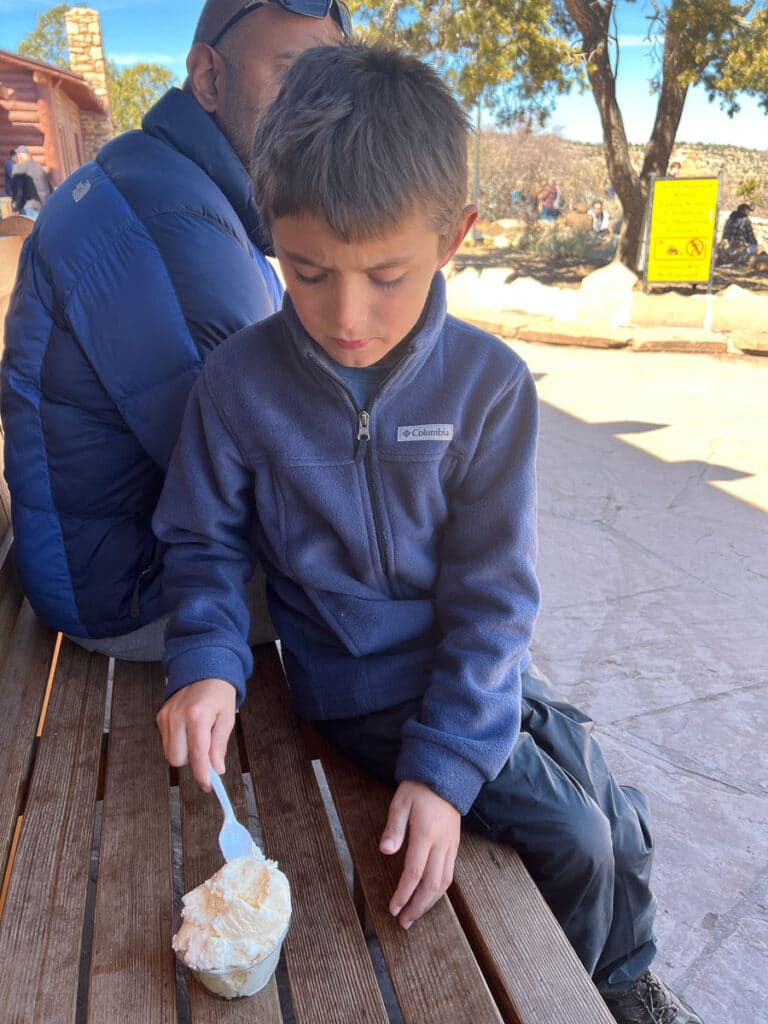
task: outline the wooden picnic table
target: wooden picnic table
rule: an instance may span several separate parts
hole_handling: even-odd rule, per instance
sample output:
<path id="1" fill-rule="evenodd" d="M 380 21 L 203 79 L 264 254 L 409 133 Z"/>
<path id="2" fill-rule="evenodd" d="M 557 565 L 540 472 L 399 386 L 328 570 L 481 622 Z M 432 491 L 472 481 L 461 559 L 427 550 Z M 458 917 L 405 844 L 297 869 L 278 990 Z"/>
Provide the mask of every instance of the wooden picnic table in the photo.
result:
<path id="1" fill-rule="evenodd" d="M 216 840 L 222 817 L 214 797 L 199 791 L 187 768 L 176 772 L 165 763 L 154 717 L 162 699 L 163 675 L 159 665 L 117 662 L 86 652 L 41 624 L 23 598 L 14 569 L 10 532 L 0 550 L 0 996 L 1 1024 L 238 1024 L 273 1024 L 294 1019 L 297 1024 L 377 1024 L 400 1019 L 407 1024 L 613 1024 L 613 1020 L 514 851 L 464 836 L 451 891 L 407 933 L 397 926 L 386 909 L 401 867 L 401 858 L 384 858 L 376 850 L 389 799 L 388 792 L 307 735 L 293 713 L 275 645 L 256 647 L 253 678 L 228 753 L 226 782 L 240 820 L 248 821 L 248 789 L 251 785 L 266 855 L 277 860 L 291 881 L 294 910 L 283 952 L 284 974 L 253 998 L 226 1001 L 213 996 L 177 967 L 171 944 L 181 894 L 210 876 L 222 863 Z M 353 887 L 346 877 L 318 773 L 319 754 L 356 873 Z"/>

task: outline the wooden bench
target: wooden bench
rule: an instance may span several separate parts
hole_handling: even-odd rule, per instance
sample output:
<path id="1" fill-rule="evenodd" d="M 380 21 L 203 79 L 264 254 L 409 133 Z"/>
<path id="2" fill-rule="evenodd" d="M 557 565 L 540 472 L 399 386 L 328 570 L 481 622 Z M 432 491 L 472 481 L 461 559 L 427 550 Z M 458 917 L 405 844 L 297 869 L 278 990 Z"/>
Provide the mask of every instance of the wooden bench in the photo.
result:
<path id="1" fill-rule="evenodd" d="M 438 905 L 407 933 L 386 912 L 402 863 L 376 852 L 390 794 L 331 752 L 322 751 L 324 769 L 355 868 L 355 886 L 350 892 L 313 763 L 289 702 L 278 654 L 272 645 L 256 648 L 254 678 L 230 746 L 226 781 L 241 821 L 248 821 L 247 780 L 251 781 L 266 854 L 277 859 L 291 880 L 294 910 L 279 979 L 253 998 L 228 1002 L 213 997 L 176 967 L 170 942 L 177 920 L 180 894 L 205 879 L 222 864 L 216 841 L 222 818 L 214 797 L 200 793 L 187 769 L 176 773 L 164 761 L 154 719 L 164 687 L 159 665 L 117 663 L 108 687 L 109 661 L 60 638 L 36 619 L 18 586 L 9 531 L 0 551 L 0 936 L 0 1019 L 3 1024 L 172 1024 L 176 1022 L 273 1024 L 294 1019 L 299 1024 L 376 1024 L 401 1019 L 407 1024 L 612 1024 L 612 1019 L 515 853 L 468 836 L 463 839 L 453 887 Z"/>

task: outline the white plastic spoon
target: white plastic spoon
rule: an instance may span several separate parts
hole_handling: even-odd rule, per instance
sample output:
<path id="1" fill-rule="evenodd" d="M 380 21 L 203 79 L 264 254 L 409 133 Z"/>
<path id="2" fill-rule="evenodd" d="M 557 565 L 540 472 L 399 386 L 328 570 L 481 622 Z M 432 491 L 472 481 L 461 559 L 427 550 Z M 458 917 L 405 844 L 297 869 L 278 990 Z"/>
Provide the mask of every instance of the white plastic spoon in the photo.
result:
<path id="1" fill-rule="evenodd" d="M 237 821 L 230 801 L 219 775 L 211 767 L 210 774 L 211 784 L 224 812 L 224 822 L 218 837 L 219 845 L 225 860 L 228 862 L 238 858 L 252 856 L 253 841 L 247 829 Z"/>

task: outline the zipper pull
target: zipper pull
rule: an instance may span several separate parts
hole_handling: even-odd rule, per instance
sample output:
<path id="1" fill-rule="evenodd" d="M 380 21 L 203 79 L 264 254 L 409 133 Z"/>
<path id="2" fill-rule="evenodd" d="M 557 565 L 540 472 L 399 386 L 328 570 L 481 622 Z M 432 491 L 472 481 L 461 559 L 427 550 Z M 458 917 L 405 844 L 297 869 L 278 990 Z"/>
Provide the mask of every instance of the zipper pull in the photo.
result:
<path id="1" fill-rule="evenodd" d="M 358 420 L 359 427 L 357 437 L 358 441 L 363 440 L 367 441 L 370 440 L 370 414 L 366 411 L 359 411 Z"/>

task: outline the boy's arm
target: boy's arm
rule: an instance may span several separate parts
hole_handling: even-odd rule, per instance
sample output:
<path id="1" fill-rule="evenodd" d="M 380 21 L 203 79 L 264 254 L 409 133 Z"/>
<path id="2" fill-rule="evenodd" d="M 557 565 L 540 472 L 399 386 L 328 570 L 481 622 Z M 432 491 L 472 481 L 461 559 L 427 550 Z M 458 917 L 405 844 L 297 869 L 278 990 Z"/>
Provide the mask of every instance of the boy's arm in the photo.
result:
<path id="1" fill-rule="evenodd" d="M 492 409 L 470 467 L 451 502 L 451 520 L 444 532 L 436 604 L 442 639 L 436 651 L 435 667 L 417 719 L 406 722 L 396 772 L 400 784 L 393 798 L 379 848 L 385 854 L 395 853 L 408 839 L 404 868 L 389 905 L 390 911 L 407 929 L 438 900 L 452 880 L 460 833 L 460 814 L 468 811 L 482 783 L 495 777 L 511 752 L 520 727 L 520 675 L 539 605 L 539 590 L 535 572 L 536 540 L 535 454 L 537 430 L 537 400 L 531 374 L 524 368 Z"/>
<path id="2" fill-rule="evenodd" d="M 495 778 L 511 752 L 519 731 L 521 704 L 520 680 L 539 607 L 539 587 L 535 571 L 536 545 L 536 481 L 537 395 L 528 369 L 522 365 L 513 380 L 505 386 L 487 415 L 480 440 L 461 482 L 450 495 L 450 516 L 442 535 L 435 603 L 441 639 L 436 648 L 433 672 L 417 718 L 404 724 L 396 779 L 422 782 L 464 814 L 469 810 L 483 782 Z"/>
<path id="3" fill-rule="evenodd" d="M 204 371 L 192 391 L 179 438 L 152 525 L 160 541 L 167 545 L 164 558 L 162 587 L 172 613 L 166 633 L 166 705 L 158 719 L 167 755 L 172 754 L 177 760 L 187 752 L 194 753 L 195 777 L 207 788 L 207 766 L 210 754 L 220 750 L 216 742 L 206 748 L 203 735 L 219 740 L 218 728 L 230 733 L 235 707 L 245 696 L 245 682 L 252 669 L 252 657 L 247 641 L 249 619 L 245 586 L 254 569 L 251 542 L 252 478 L 238 447 L 213 402 Z M 214 687 L 201 685 L 182 696 L 180 691 L 200 681 L 221 684 Z"/>

